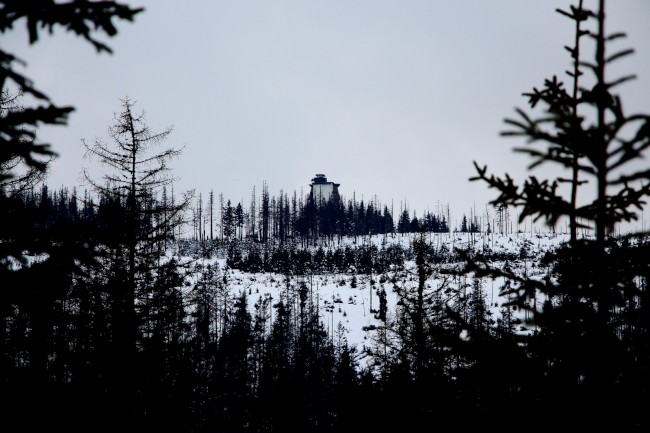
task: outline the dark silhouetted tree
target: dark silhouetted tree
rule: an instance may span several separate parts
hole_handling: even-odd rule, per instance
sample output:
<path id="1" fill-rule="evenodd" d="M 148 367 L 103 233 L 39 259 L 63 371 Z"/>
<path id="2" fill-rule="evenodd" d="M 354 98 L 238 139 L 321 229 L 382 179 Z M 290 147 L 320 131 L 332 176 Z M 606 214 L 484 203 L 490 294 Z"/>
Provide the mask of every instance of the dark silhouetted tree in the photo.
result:
<path id="1" fill-rule="evenodd" d="M 521 207 L 520 222 L 529 217 L 543 220 L 552 228 L 562 218 L 568 218 L 571 225 L 571 241 L 546 258 L 545 264 L 550 270 L 549 277 L 541 280 L 493 269 L 486 263 L 469 265 L 478 273 L 504 276 L 514 283 L 502 292 L 512 298 L 514 306 L 528 310 L 538 330 L 526 342 L 525 346 L 536 367 L 529 372 L 541 379 L 534 387 L 537 399 L 546 407 L 572 408 L 562 410 L 568 428 L 623 428 L 637 431 L 649 425 L 641 407 L 648 404 L 648 351 L 648 326 L 633 319 L 647 314 L 646 272 L 637 267 L 638 261 L 647 260 L 647 246 L 643 237 L 615 238 L 615 231 L 618 224 L 636 220 L 650 193 L 650 170 L 638 163 L 650 145 L 650 115 L 625 113 L 621 98 L 614 90 L 635 76 L 610 77 L 606 75 L 610 65 L 632 53 L 632 49 L 608 51 L 625 34 L 605 32 L 605 0 L 600 0 L 594 9 L 585 8 L 582 1 L 559 13 L 575 23 L 575 45 L 567 48 L 572 57 L 573 69 L 569 72 L 573 88 L 569 91 L 557 76 L 545 80 L 543 86 L 526 93 L 533 114 L 517 108 L 519 119 L 505 119 L 512 130 L 504 132 L 505 136 L 526 137 L 530 146 L 515 149 L 532 158 L 531 169 L 547 164 L 554 165 L 568 172 L 569 176 L 543 181 L 532 175 L 520 186 L 507 173 L 503 178 L 487 174 L 487 168 L 475 164 L 478 174 L 470 180 L 481 180 L 499 193 L 493 205 Z M 593 230 L 593 238 L 577 239 L 577 229 L 583 226 Z M 586 60 L 583 38 L 594 45 L 594 58 Z M 594 420 L 579 416 L 586 411 L 603 415 Z M 570 184 L 568 198 L 560 187 L 563 182 Z M 593 195 L 583 185 L 586 180 L 592 185 Z M 544 301 L 528 302 L 539 297 Z M 536 109 L 544 111 L 536 117 Z"/>
<path id="2" fill-rule="evenodd" d="M 112 326 L 115 349 L 116 385 L 122 387 L 117 391 L 127 393 L 120 397 L 126 406 L 125 410 L 133 410 L 131 398 L 135 396 L 137 345 L 139 336 L 136 310 L 138 296 L 148 299 L 162 295 L 173 301 L 174 293 L 164 294 L 168 289 L 174 292 L 179 283 L 176 275 L 165 283 L 161 280 L 176 270 L 163 271 L 167 265 L 160 261 L 161 251 L 159 246 L 166 239 L 173 238 L 177 226 L 183 223 L 183 213 L 188 207 L 191 194 L 187 194 L 182 201 L 164 204 L 158 199 L 162 188 L 171 184 L 173 180 L 170 174 L 169 161 L 180 154 L 180 150 L 169 147 L 155 154 L 155 146 L 161 144 L 171 132 L 170 127 L 159 133 L 152 132 L 147 125 L 143 114 L 138 115 L 133 112 L 134 104 L 128 97 L 122 101 L 122 111 L 115 115 L 113 124 L 109 128 L 110 144 L 97 139 L 92 143 L 83 141 L 89 158 L 95 158 L 109 169 L 100 183 L 92 178 L 88 171 L 84 168 L 84 176 L 105 203 L 112 203 L 113 213 L 108 215 L 105 238 L 106 278 L 111 282 L 109 292 L 112 298 L 113 321 Z"/>

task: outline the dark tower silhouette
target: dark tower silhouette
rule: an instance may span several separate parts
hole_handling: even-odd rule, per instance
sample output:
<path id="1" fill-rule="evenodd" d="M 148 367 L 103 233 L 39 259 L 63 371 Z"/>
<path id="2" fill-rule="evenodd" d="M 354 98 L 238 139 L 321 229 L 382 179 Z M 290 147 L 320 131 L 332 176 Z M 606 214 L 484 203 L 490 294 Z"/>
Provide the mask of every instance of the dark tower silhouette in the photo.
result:
<path id="1" fill-rule="evenodd" d="M 311 186 L 311 196 L 312 200 L 316 203 L 325 203 L 329 201 L 333 196 L 338 196 L 338 188 L 340 184 L 332 182 L 328 182 L 326 176 L 323 174 L 316 174 L 314 178 L 311 181 L 310 188 Z"/>

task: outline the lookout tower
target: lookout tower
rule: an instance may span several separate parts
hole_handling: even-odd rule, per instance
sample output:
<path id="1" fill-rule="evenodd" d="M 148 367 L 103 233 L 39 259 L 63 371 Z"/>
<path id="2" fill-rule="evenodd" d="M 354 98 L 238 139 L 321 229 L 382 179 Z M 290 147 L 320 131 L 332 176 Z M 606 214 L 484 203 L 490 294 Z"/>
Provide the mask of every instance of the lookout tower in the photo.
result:
<path id="1" fill-rule="evenodd" d="M 326 176 L 323 174 L 316 174 L 314 178 L 311 181 L 311 197 L 315 203 L 325 203 L 329 201 L 334 196 L 338 196 L 338 188 L 340 184 L 332 182 L 328 182 Z"/>

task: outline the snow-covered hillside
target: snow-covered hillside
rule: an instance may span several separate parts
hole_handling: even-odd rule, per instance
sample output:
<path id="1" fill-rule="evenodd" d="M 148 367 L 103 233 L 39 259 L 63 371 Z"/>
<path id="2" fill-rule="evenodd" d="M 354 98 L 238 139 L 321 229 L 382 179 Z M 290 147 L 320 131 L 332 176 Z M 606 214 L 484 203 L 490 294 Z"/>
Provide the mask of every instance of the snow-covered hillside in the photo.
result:
<path id="1" fill-rule="evenodd" d="M 272 305 L 289 291 L 296 290 L 299 286 L 307 287 L 312 301 L 318 306 L 320 318 L 333 339 L 343 338 L 360 349 L 370 343 L 371 334 L 363 328 L 378 326 L 380 321 L 375 317 L 379 304 L 378 291 L 384 290 L 387 296 L 389 315 L 398 301 L 394 288 L 395 284 L 408 290 L 417 288 L 418 282 L 414 259 L 406 259 L 403 266 L 393 266 L 390 271 L 377 274 L 359 274 L 352 268 L 345 272 L 302 275 L 286 275 L 274 273 L 251 273 L 227 267 L 224 254 L 217 254 L 211 258 L 199 260 L 199 268 L 205 264 L 215 265 L 227 282 L 226 287 L 231 298 L 245 291 L 251 310 L 257 302 L 260 306 L 266 299 L 272 321 Z M 568 234 L 542 233 L 512 233 L 507 235 L 476 233 L 431 233 L 426 235 L 427 242 L 436 250 L 450 252 L 457 248 L 462 249 L 470 247 L 475 251 L 491 252 L 493 266 L 507 266 L 514 271 L 532 278 L 542 278 L 547 271 L 539 266 L 539 259 L 547 252 L 568 240 Z M 354 244 L 352 239 L 345 239 L 324 246 L 325 249 L 341 247 L 340 243 L 354 245 L 372 242 L 378 246 L 397 243 L 409 250 L 417 235 L 400 235 L 390 236 L 379 235 L 360 239 Z M 507 300 L 499 294 L 504 282 L 502 278 L 494 279 L 484 279 L 481 283 L 487 303 L 490 307 L 494 320 L 499 316 L 501 307 Z M 435 270 L 427 282 L 427 290 L 432 291 L 442 287 L 466 287 L 469 291 L 473 285 L 471 277 L 456 279 Z M 455 263 L 444 263 L 437 265 L 439 270 L 459 265 Z M 525 313 L 517 311 L 515 315 Z"/>

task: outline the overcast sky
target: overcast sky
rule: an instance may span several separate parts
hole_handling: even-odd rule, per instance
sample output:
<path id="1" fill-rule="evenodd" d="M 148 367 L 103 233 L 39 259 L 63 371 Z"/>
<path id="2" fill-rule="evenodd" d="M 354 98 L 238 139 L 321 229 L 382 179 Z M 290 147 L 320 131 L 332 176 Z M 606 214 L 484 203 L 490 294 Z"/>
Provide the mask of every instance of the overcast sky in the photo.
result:
<path id="1" fill-rule="evenodd" d="M 181 157 L 173 162 L 177 190 L 195 189 L 206 197 L 210 190 L 248 208 L 253 187 L 259 192 L 265 181 L 271 194 L 308 192 L 311 178 L 318 172 L 337 183 L 344 198 L 373 199 L 398 209 L 405 203 L 417 213 L 449 204 L 453 215 L 468 214 L 474 205 L 479 213 L 496 194 L 481 183 L 467 181 L 474 173 L 474 159 L 499 176 L 508 171 L 517 179 L 523 179 L 528 158 L 511 152 L 522 140 L 500 137 L 505 118 L 514 116 L 515 107 L 528 108 L 523 94 L 555 74 L 564 79 L 571 62 L 563 46 L 573 44 L 573 22 L 555 12 L 556 7 L 567 8 L 573 1 L 537 0 L 258 0 L 201 0 L 187 1 L 157 0 L 127 3 L 146 8 L 132 23 L 118 22 L 118 36 L 105 39 L 115 54 L 96 54 L 92 46 L 60 29 L 29 47 L 23 22 L 18 29 L 3 35 L 3 47 L 28 62 L 24 71 L 56 104 L 76 106 L 67 127 L 43 127 L 39 136 L 59 153 L 47 182 L 52 187 L 79 185 L 80 170 L 85 164 L 81 140 L 108 139 L 107 130 L 125 95 L 136 101 L 136 111 L 144 111 L 152 130 L 174 129 L 165 144 L 185 148 Z M 650 113 L 650 0 L 609 0 L 607 31 L 626 31 L 628 38 L 617 43 L 616 48 L 633 47 L 637 53 L 620 61 L 620 69 L 612 68 L 610 78 L 621 73 L 637 73 L 638 79 L 619 88 L 627 112 Z"/>

